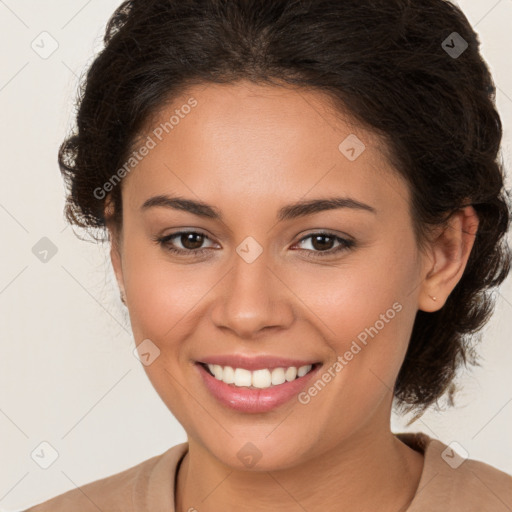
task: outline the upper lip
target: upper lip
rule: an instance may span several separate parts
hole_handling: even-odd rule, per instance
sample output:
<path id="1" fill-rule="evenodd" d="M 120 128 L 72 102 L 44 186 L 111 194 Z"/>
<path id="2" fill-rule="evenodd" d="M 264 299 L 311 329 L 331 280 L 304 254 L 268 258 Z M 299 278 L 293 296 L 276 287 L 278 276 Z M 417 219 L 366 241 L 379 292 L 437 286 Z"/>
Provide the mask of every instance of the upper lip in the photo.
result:
<path id="1" fill-rule="evenodd" d="M 302 366 L 313 365 L 320 362 L 313 360 L 301 360 L 269 355 L 249 356 L 241 354 L 227 354 L 223 355 L 214 355 L 202 358 L 196 362 L 201 363 L 224 366 L 229 366 L 233 368 L 241 368 L 253 371 L 260 369 L 272 369 L 281 367 L 286 368 L 293 366 L 298 368 Z"/>

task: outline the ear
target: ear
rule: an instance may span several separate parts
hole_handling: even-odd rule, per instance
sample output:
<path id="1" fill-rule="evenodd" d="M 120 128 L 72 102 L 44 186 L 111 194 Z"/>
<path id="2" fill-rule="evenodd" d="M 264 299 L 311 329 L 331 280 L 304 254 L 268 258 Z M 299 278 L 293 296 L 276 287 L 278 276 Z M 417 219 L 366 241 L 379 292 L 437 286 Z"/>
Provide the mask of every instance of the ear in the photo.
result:
<path id="1" fill-rule="evenodd" d="M 468 206 L 453 213 L 446 225 L 442 229 L 441 233 L 436 235 L 430 243 L 428 251 L 428 256 L 425 260 L 423 276 L 419 297 L 418 309 L 428 312 L 433 312 L 442 308 L 448 297 L 462 277 L 475 241 L 479 223 L 478 216 L 472 206 Z"/>
<path id="2" fill-rule="evenodd" d="M 106 199 L 105 213 L 106 227 L 107 227 L 110 245 L 110 257 L 117 282 L 120 290 L 121 299 L 125 304 L 125 291 L 122 260 L 122 231 L 121 226 L 118 225 L 114 219 L 113 212 L 113 207 L 110 196 Z"/>

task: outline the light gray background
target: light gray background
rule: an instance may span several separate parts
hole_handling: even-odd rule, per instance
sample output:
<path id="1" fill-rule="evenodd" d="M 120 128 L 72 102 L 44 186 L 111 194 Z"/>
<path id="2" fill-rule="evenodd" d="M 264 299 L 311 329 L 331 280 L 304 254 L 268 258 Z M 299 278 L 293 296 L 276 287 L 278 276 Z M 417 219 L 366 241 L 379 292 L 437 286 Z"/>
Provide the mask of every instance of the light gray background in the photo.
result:
<path id="1" fill-rule="evenodd" d="M 18 511 L 80 485 L 121 471 L 186 440 L 185 432 L 157 396 L 134 354 L 127 314 L 120 303 L 106 248 L 79 240 L 63 220 L 64 189 L 56 162 L 57 149 L 71 126 L 78 77 L 101 47 L 105 24 L 120 0 L 58 1 L 0 0 L 0 43 L 2 59 L 0 69 L 1 149 L 0 228 L 1 244 L 0 289 L 0 511 Z M 461 377 L 464 391 L 458 395 L 458 408 L 441 413 L 431 412 L 406 429 L 403 419 L 393 418 L 393 431 L 423 431 L 447 444 L 455 440 L 473 457 L 512 474 L 512 342 L 512 292 L 510 278 L 497 293 L 497 310 L 486 330 L 481 352 L 485 365 Z M 461 0 L 459 4 L 481 36 L 483 53 L 490 65 L 498 87 L 497 100 L 505 129 L 503 159 L 510 170 L 512 129 L 512 72 L 510 52 L 512 48 L 512 0 Z M 30 455 L 45 440 L 57 450 L 59 457 L 48 469 L 41 469 Z M 48 237 L 59 250 L 46 264 L 38 260 L 31 249 L 42 237 Z M 40 52 L 51 49 L 52 40 L 40 33 L 47 31 L 59 46 L 49 58 L 41 58 L 30 45 L 38 46 Z"/>

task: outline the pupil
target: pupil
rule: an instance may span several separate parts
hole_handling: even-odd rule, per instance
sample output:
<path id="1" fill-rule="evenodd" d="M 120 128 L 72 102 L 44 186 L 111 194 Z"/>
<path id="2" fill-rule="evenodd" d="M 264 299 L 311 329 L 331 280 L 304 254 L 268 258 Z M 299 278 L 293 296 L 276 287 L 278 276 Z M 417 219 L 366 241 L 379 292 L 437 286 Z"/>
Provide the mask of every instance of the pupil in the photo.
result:
<path id="1" fill-rule="evenodd" d="M 331 237 L 327 235 L 318 235 L 313 238 L 313 246 L 317 249 L 329 249 L 332 247 L 326 247 L 332 244 L 332 237 Z M 325 239 L 330 239 L 330 242 L 327 242 L 327 244 L 324 244 L 320 243 L 320 247 L 317 247 L 317 244 L 314 243 L 319 240 L 323 239 L 325 242 Z"/>
<path id="2" fill-rule="evenodd" d="M 203 239 L 204 235 L 200 234 L 193 233 L 189 233 L 181 236 L 181 241 L 184 247 L 191 250 L 195 249 L 200 248 L 203 242 Z M 193 240 L 195 236 L 199 239 L 195 241 L 195 244 Z"/>

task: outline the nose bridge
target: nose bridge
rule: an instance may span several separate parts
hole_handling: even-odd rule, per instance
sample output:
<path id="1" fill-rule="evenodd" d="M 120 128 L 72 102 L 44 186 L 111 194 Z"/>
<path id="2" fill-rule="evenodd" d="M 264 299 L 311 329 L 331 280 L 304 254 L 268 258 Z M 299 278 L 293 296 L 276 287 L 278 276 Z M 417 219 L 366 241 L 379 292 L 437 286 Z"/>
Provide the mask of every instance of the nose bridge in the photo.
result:
<path id="1" fill-rule="evenodd" d="M 236 333 L 238 337 L 250 338 L 266 327 L 283 327 L 291 321 L 292 317 L 290 308 L 281 289 L 283 285 L 276 278 L 270 269 L 271 265 L 269 253 L 254 238 L 248 237 L 236 248 L 236 252 L 233 256 L 232 268 L 225 278 L 222 290 L 213 312 L 213 321 L 219 327 L 229 328 Z"/>

